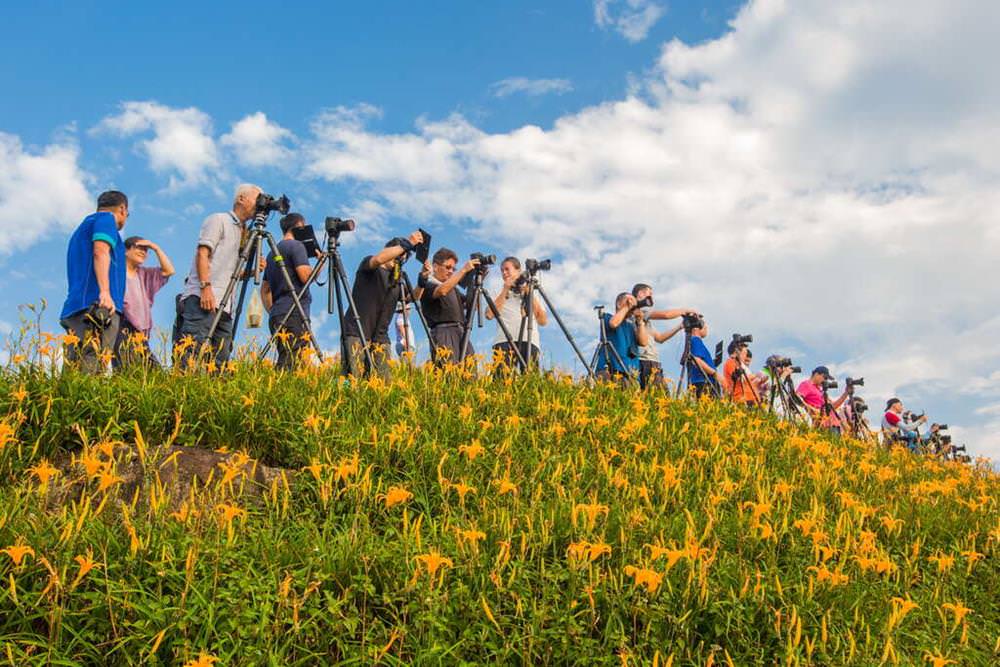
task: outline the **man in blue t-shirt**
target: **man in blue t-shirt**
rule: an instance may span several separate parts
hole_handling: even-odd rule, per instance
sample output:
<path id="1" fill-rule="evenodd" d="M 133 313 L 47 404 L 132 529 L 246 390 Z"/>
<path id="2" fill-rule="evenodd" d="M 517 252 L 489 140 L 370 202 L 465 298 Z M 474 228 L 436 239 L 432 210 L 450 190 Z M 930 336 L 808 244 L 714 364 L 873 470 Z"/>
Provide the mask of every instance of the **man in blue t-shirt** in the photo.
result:
<path id="1" fill-rule="evenodd" d="M 606 349 L 598 349 L 594 371 L 602 378 L 626 382 L 629 377 L 638 377 L 640 366 L 640 348 L 648 344 L 649 340 L 645 321 L 641 310 L 637 308 L 637 300 L 630 293 L 622 293 L 617 296 L 615 304 L 616 310 L 614 314 L 604 313 L 602 324 L 605 336 L 617 355 Z"/>
<path id="2" fill-rule="evenodd" d="M 714 360 L 703 339 L 708 335 L 708 325 L 702 318 L 700 327 L 691 328 L 690 347 L 690 354 L 687 364 L 689 383 L 694 389 L 696 397 L 700 398 L 706 391 L 717 392 L 718 378 Z"/>
<path id="3" fill-rule="evenodd" d="M 60 323 L 67 332 L 67 339 L 64 348 L 64 363 L 91 373 L 99 373 L 105 371 L 117 336 L 124 305 L 126 278 L 125 248 L 118 230 L 124 226 L 129 214 L 127 195 L 117 191 L 107 191 L 99 195 L 96 212 L 86 217 L 70 238 L 67 254 L 68 293 L 60 315 Z"/>
<path id="4" fill-rule="evenodd" d="M 261 290 L 262 299 L 269 315 L 269 327 L 272 335 L 276 335 L 276 346 L 278 353 L 276 368 L 287 370 L 292 368 L 302 349 L 310 344 L 308 339 L 311 296 L 308 290 L 303 291 L 303 287 L 310 277 L 311 271 L 308 253 L 304 244 L 294 238 L 293 230 L 306 224 L 304 216 L 293 212 L 284 216 L 280 221 L 283 237 L 276 247 L 283 260 L 292 285 L 291 290 L 272 251 L 267 255 Z M 295 304 L 292 294 L 293 288 L 307 317 L 304 319 Z"/>

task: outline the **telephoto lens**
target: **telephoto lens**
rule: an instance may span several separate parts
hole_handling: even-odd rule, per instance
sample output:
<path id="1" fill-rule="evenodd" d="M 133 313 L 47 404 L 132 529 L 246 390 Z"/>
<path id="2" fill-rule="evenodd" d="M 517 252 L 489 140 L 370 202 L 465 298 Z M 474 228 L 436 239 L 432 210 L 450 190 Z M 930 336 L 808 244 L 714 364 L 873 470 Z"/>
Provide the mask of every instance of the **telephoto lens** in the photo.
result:
<path id="1" fill-rule="evenodd" d="M 259 193 L 255 204 L 256 214 L 268 214 L 272 212 L 278 212 L 284 215 L 288 213 L 290 209 L 290 201 L 284 194 L 277 198 L 271 195 L 264 193 Z"/>
<path id="2" fill-rule="evenodd" d="M 653 306 L 653 300 L 652 296 L 647 296 L 642 299 L 637 301 L 635 308 L 638 309 L 644 308 L 648 308 Z"/>
<path id="3" fill-rule="evenodd" d="M 350 232 L 355 230 L 356 224 L 353 219 L 344 219 L 337 217 L 327 217 L 325 220 L 325 225 L 327 233 L 331 235 L 338 235 L 343 232 Z"/>
<path id="4" fill-rule="evenodd" d="M 534 273 L 538 271 L 549 271 L 551 268 L 551 259 L 540 260 L 534 259 L 526 259 L 525 264 L 526 268 L 530 273 Z"/>
<path id="5" fill-rule="evenodd" d="M 833 379 L 828 379 L 823 381 L 822 388 L 827 390 L 831 389 L 835 389 L 839 386 L 837 380 Z"/>

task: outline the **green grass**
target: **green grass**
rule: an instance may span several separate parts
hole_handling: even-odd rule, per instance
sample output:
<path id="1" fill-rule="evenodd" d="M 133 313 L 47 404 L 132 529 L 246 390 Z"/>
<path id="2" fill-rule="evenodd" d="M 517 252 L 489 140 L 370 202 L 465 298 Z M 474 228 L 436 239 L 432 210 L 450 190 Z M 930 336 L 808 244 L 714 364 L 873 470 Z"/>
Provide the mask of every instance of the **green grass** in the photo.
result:
<path id="1" fill-rule="evenodd" d="M 249 362 L 224 377 L 157 373 L 96 378 L 24 365 L 0 372 L 0 418 L 9 426 L 0 455 L 0 548 L 23 544 L 35 550 L 19 565 L 0 553 L 0 660 L 16 664 L 179 664 L 205 654 L 227 664 L 431 663 L 694 664 L 919 664 L 936 655 L 967 664 L 995 664 L 1000 635 L 998 478 L 985 468 L 940 463 L 808 432 L 721 403 L 691 402 L 544 377 L 491 380 L 454 371 L 400 370 L 394 383 L 342 382 L 333 367 L 289 376 Z M 261 463 L 297 470 L 253 498 L 237 478 L 231 488 L 211 484 L 188 501 L 189 516 L 176 512 L 180 499 L 161 502 L 146 489 L 123 504 L 75 465 L 40 491 L 37 465 L 87 453 L 117 467 L 97 452 L 101 441 L 135 443 L 139 432 L 151 461 L 162 443 L 243 452 Z M 59 506 L 55 492 L 84 477 L 84 500 Z M 911 599 L 920 606 L 887 628 L 895 598 Z M 450 559 L 432 578 L 419 557 L 428 553 Z M 77 557 L 89 553 L 98 565 L 77 582 Z M 413 497 L 387 508 L 390 487 L 402 487 Z M 636 572 L 662 578 L 650 589 L 636 584 Z M 956 627 L 952 603 L 972 610 Z M 594 559 L 569 556 L 593 544 Z M 226 506 L 246 512 L 226 523 Z"/>

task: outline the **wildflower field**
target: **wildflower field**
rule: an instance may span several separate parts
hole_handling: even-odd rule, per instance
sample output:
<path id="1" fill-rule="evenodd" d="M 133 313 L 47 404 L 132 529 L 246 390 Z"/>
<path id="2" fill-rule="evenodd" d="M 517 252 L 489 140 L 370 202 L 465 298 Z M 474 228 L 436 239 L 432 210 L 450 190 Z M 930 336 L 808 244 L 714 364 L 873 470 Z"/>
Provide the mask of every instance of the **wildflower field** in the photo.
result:
<path id="1" fill-rule="evenodd" d="M 105 378 L 49 371 L 29 357 L 0 371 L 0 663 L 25 664 L 271 665 L 457 663 L 710 665 L 811 664 L 992 665 L 1000 659 L 1000 481 L 987 467 L 944 463 L 817 434 L 721 403 L 686 401 L 607 386 L 587 387 L 562 377 L 477 377 L 469 371 L 396 368 L 395 381 L 342 381 L 333 365 L 286 374 L 243 360 L 221 376 L 142 371 Z M 182 488 L 174 483 L 180 448 L 199 448 L 219 456 L 208 479 Z"/>

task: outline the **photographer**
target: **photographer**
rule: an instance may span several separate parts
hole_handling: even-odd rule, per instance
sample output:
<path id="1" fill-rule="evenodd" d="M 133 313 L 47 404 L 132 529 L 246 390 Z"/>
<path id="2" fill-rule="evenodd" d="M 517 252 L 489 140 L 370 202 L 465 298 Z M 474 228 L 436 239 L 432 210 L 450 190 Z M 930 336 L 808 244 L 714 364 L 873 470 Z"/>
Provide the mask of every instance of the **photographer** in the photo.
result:
<path id="1" fill-rule="evenodd" d="M 458 258 L 454 251 L 447 248 L 439 248 L 432 257 L 432 271 L 429 275 L 421 273 L 419 286 L 421 307 L 430 328 L 431 338 L 432 357 L 436 365 L 442 366 L 450 360 L 455 363 L 462 358 L 461 347 L 465 322 L 465 295 L 458 287 L 460 282 L 471 272 L 478 269 L 481 260 L 474 258 L 469 260 L 456 272 Z M 466 352 L 466 357 L 475 353 L 470 340 Z"/>
<path id="2" fill-rule="evenodd" d="M 910 451 L 917 452 L 920 443 L 929 441 L 939 430 L 939 425 L 934 423 L 931 427 L 930 432 L 921 437 L 919 433 L 919 427 L 928 421 L 925 414 L 915 418 L 909 413 L 905 412 L 902 401 L 897 398 L 891 398 L 887 403 L 881 426 L 883 430 L 893 438 L 904 441 Z"/>
<path id="3" fill-rule="evenodd" d="M 842 424 L 837 412 L 851 394 L 851 390 L 847 387 L 836 401 L 830 402 L 826 392 L 830 388 L 835 388 L 837 384 L 833 379 L 826 366 L 818 366 L 812 372 L 809 378 L 801 382 L 797 388 L 797 392 L 814 421 L 818 426 L 829 429 L 839 434 L 841 432 Z"/>
<path id="4" fill-rule="evenodd" d="M 221 302 L 231 278 L 237 271 L 245 223 L 254 217 L 258 195 L 263 191 L 256 185 L 244 184 L 237 187 L 231 212 L 210 214 L 202 223 L 196 252 L 182 292 L 179 297 L 177 321 L 175 325 L 175 346 L 189 336 L 195 344 L 188 347 L 183 359 L 175 360 L 182 363 L 190 363 L 206 341 L 217 309 L 223 311 L 210 343 L 215 352 L 215 360 L 220 366 L 227 361 L 231 352 L 233 332 L 232 297 L 226 304 Z"/>
<path id="5" fill-rule="evenodd" d="M 131 236 L 124 241 L 126 264 L 126 285 L 124 297 L 124 312 L 115 346 L 115 353 L 112 363 L 114 368 L 120 368 L 136 362 L 156 367 L 160 366 L 149 345 L 149 338 L 153 325 L 151 311 L 155 296 L 175 272 L 174 266 L 168 256 L 157 244 L 137 236 Z M 142 266 L 151 249 L 156 255 L 160 267 L 156 268 Z"/>
<path id="6" fill-rule="evenodd" d="M 645 320 L 636 300 L 630 293 L 624 292 L 617 296 L 615 301 L 616 311 L 613 315 L 608 313 L 603 314 L 604 333 L 617 356 L 606 351 L 599 353 L 594 371 L 597 375 L 605 379 L 614 379 L 624 383 L 629 376 L 638 378 L 640 368 L 639 349 L 650 343 Z"/>
<path id="7" fill-rule="evenodd" d="M 632 294 L 640 305 L 647 328 L 648 343 L 640 348 L 640 369 L 639 376 L 640 386 L 644 389 L 651 386 L 664 387 L 665 381 L 658 350 L 656 345 L 664 343 L 682 330 L 683 325 L 679 324 L 671 330 L 664 332 L 658 332 L 652 325 L 652 320 L 666 320 L 679 318 L 692 309 L 652 310 L 653 296 L 653 289 L 649 284 L 638 283 L 632 289 Z M 641 305 L 645 302 L 648 306 Z"/>
<path id="8" fill-rule="evenodd" d="M 280 370 L 290 370 L 299 356 L 301 349 L 310 345 L 307 337 L 311 302 L 311 293 L 302 290 L 311 273 L 308 252 L 304 243 L 294 238 L 294 229 L 306 226 L 306 219 L 300 213 L 288 213 L 279 222 L 283 236 L 277 247 L 278 254 L 282 257 L 292 283 L 290 290 L 273 251 L 267 255 L 261 289 L 261 297 L 265 308 L 268 312 L 270 333 L 275 336 L 278 353 L 276 368 Z M 307 317 L 303 319 L 294 302 L 292 290 L 299 296 L 299 301 Z"/>
<path id="9" fill-rule="evenodd" d="M 708 335 L 708 324 L 698 315 L 696 323 L 689 329 L 691 334 L 689 356 L 687 361 L 688 383 L 694 387 L 695 396 L 700 399 L 706 392 L 717 393 L 719 385 L 719 377 L 714 360 L 703 339 Z"/>
<path id="10" fill-rule="evenodd" d="M 89 373 L 99 374 L 106 369 L 106 358 L 111 352 L 116 340 L 124 307 L 126 283 L 126 263 L 124 246 L 119 232 L 124 226 L 129 215 L 128 198 L 120 191 L 106 191 L 98 197 L 96 212 L 87 216 L 76 229 L 69 241 L 67 255 L 68 292 L 60 316 L 60 325 L 77 341 L 65 343 L 64 359 L 66 366 L 75 366 Z"/>
<path id="11" fill-rule="evenodd" d="M 348 374 L 359 376 L 375 372 L 382 378 L 389 378 L 389 360 L 391 345 L 388 330 L 400 298 L 400 274 L 403 257 L 423 241 L 422 233 L 415 231 L 407 238 L 395 238 L 386 243 L 385 247 L 376 254 L 363 257 L 356 273 L 352 291 L 353 300 L 358 310 L 358 317 L 350 307 L 344 318 L 344 332 Z M 360 319 L 365 339 L 368 343 L 374 369 L 369 366 L 356 319 Z"/>
<path id="12" fill-rule="evenodd" d="M 720 379 L 724 392 L 735 402 L 741 404 L 759 405 L 763 391 L 761 379 L 751 374 L 750 367 L 751 353 L 747 343 L 742 339 L 750 337 L 742 337 L 737 334 L 730 343 L 727 350 L 729 356 L 723 366 Z"/>
<path id="13" fill-rule="evenodd" d="M 494 301 L 501 320 L 515 342 L 522 357 L 532 367 L 536 366 L 540 355 L 540 340 L 539 327 L 546 325 L 548 320 L 547 312 L 537 295 L 533 295 L 532 303 L 534 323 L 531 334 L 530 345 L 527 339 L 527 307 L 525 303 L 527 286 L 522 278 L 521 263 L 516 257 L 507 257 L 501 263 L 502 288 Z M 500 353 L 508 367 L 512 367 L 517 358 L 501 327 L 497 325 L 493 343 L 493 350 Z M 484 316 L 489 320 L 494 319 L 492 309 L 487 309 Z"/>

